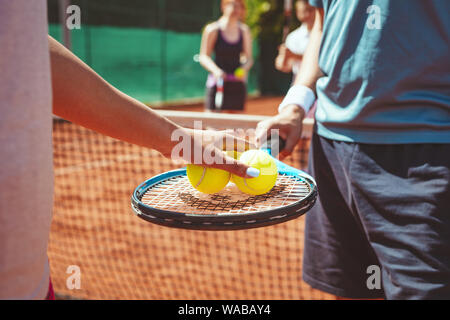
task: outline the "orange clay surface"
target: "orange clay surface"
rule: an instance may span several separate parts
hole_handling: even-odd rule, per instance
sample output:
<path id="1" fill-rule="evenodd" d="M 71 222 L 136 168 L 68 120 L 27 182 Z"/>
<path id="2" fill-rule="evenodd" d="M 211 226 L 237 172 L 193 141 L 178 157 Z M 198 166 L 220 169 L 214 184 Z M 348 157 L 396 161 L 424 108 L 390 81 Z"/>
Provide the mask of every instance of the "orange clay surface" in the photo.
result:
<path id="1" fill-rule="evenodd" d="M 301 280 L 304 222 L 304 217 L 279 225 L 250 230 L 213 232 L 172 229 L 151 224 L 136 217 L 130 207 L 130 196 L 135 187 L 144 180 L 157 174 L 178 167 L 155 152 L 120 142 L 66 122 L 54 122 L 55 202 L 48 253 L 50 261 L 52 279 L 56 294 L 61 298 L 112 299 L 336 299 L 333 296 L 314 290 Z M 276 113 L 276 108 L 281 98 L 260 98 L 248 101 L 246 113 L 270 115 Z M 306 166 L 308 142 L 303 140 L 297 150 L 287 163 L 301 168 Z M 67 268 L 72 265 L 79 265 L 81 273 L 81 288 L 70 290 L 67 286 Z M 202 111 L 203 106 L 192 106 L 173 110 Z"/>

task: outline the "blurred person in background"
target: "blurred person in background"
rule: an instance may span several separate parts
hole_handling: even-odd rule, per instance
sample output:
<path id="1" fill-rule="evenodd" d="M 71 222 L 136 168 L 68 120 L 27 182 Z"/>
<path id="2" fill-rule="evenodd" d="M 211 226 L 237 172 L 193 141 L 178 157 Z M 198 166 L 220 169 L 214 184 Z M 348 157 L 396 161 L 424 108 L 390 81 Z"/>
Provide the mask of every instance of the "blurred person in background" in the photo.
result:
<path id="1" fill-rule="evenodd" d="M 206 84 L 206 91 L 205 106 L 206 110 L 213 111 L 228 110 L 240 111 L 244 109 L 247 93 L 246 82 L 247 84 L 247 76 L 253 64 L 252 49 L 252 40 L 249 27 L 242 22 L 245 20 L 246 8 L 244 0 L 221 0 L 222 16 L 216 21 L 206 26 L 203 33 L 202 37 L 199 60 L 201 65 L 209 72 Z M 223 90 L 223 101 L 222 106 L 216 106 L 215 100 L 217 88 L 217 84 L 220 79 L 224 79 Z"/>
<path id="2" fill-rule="evenodd" d="M 286 73 L 293 73 L 293 79 L 292 83 L 294 83 L 296 74 L 298 73 L 305 51 L 307 47 L 311 31 L 314 25 L 315 13 L 314 7 L 309 4 L 307 0 L 297 0 L 295 3 L 295 7 L 297 19 L 301 22 L 301 26 L 290 33 L 286 38 L 285 43 L 280 45 L 278 55 L 275 60 L 275 66 L 277 70 Z"/>

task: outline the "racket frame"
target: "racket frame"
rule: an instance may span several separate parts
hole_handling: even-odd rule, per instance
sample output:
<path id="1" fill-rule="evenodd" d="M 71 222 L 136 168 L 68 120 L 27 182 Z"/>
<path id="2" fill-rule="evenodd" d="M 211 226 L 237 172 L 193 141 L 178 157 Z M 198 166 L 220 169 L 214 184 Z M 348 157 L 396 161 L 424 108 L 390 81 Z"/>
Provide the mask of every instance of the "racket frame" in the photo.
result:
<path id="1" fill-rule="evenodd" d="M 289 170 L 279 170 L 279 174 L 283 174 L 304 180 L 310 189 L 308 196 L 301 200 L 281 207 L 252 213 L 235 213 L 216 215 L 207 214 L 200 215 L 169 211 L 152 207 L 141 202 L 141 200 L 146 191 L 165 180 L 179 176 L 186 176 L 186 168 L 178 169 L 166 172 L 158 175 L 144 182 L 134 190 L 131 200 L 131 206 L 135 214 L 139 217 L 147 221 L 164 226 L 178 228 L 196 230 L 232 230 L 247 229 L 267 226 L 276 224 L 296 218 L 304 214 L 314 205 L 317 195 L 317 188 L 314 180 L 307 175 L 299 174 L 303 172 L 283 164 L 283 169 Z"/>

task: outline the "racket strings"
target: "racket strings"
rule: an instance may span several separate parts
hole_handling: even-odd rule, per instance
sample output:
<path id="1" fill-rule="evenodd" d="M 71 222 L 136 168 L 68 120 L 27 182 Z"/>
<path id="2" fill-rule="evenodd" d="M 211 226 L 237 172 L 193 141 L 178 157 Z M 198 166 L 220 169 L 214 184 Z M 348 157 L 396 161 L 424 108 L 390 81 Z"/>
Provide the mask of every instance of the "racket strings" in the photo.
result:
<path id="1" fill-rule="evenodd" d="M 211 196 L 211 201 L 207 200 L 201 200 L 191 194 L 187 193 L 180 193 L 180 199 L 190 206 L 202 210 L 227 210 L 242 209 L 249 206 L 252 206 L 259 202 L 265 201 L 268 199 L 277 195 L 286 188 L 283 186 L 275 186 L 271 191 L 265 194 L 261 195 L 253 196 L 249 197 L 244 200 L 231 201 L 231 197 L 227 196 L 215 195 Z"/>
<path id="2" fill-rule="evenodd" d="M 252 213 L 289 205 L 305 198 L 311 193 L 311 188 L 303 179 L 292 176 L 280 174 L 277 180 L 276 186 L 267 194 L 255 196 L 250 196 L 243 193 L 231 182 L 220 192 L 212 195 L 204 194 L 194 189 L 190 184 L 186 176 L 177 176 L 163 181 L 149 188 L 142 196 L 140 200 L 145 204 L 154 208 L 187 214 L 196 215 L 206 215 L 210 214 L 214 215 Z"/>

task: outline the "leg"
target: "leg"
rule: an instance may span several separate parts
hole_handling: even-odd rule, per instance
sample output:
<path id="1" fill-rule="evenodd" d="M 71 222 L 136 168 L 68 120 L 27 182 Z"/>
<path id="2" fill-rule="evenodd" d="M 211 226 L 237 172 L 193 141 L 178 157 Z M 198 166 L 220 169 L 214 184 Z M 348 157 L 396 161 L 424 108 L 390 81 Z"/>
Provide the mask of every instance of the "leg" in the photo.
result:
<path id="1" fill-rule="evenodd" d="M 450 145 L 428 144 L 415 144 L 411 145 L 359 145 L 350 169 L 353 193 L 360 218 L 365 227 L 370 242 L 381 264 L 383 285 L 387 299 L 450 299 L 450 149 Z"/>
<path id="2" fill-rule="evenodd" d="M 355 144 L 340 143 L 322 138 L 314 134 L 311 143 L 309 167 L 310 172 L 316 179 L 319 191 L 318 199 L 313 209 L 306 215 L 304 256 L 303 265 L 303 279 L 313 287 L 338 296 L 350 298 L 378 298 L 383 297 L 383 290 L 368 290 L 366 283 L 368 276 L 366 270 L 369 265 L 378 264 L 378 261 L 370 245 L 355 211 L 347 170 L 354 152 Z"/>
<path id="3" fill-rule="evenodd" d="M 214 86 L 212 87 L 207 87 L 205 91 L 205 110 L 208 111 L 214 111 L 216 110 L 215 105 L 215 101 L 216 87 Z"/>

